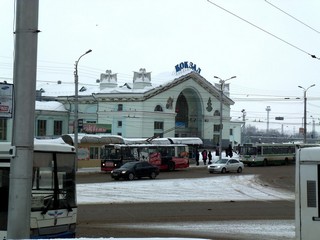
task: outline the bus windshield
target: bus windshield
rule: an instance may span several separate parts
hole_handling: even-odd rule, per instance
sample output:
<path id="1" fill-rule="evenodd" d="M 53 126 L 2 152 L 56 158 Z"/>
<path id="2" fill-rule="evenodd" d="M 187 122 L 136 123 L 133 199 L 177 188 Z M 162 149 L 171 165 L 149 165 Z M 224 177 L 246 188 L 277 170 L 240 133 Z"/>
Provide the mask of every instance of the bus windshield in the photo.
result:
<path id="1" fill-rule="evenodd" d="M 32 186 L 32 210 L 37 210 L 41 209 L 44 214 L 49 210 L 60 208 L 65 208 L 70 209 L 76 206 L 75 195 L 75 163 L 74 154 L 39 152 L 34 152 L 34 159 L 33 173 Z"/>
<path id="2" fill-rule="evenodd" d="M 257 150 L 256 151 L 256 147 L 250 146 L 243 146 L 242 148 L 241 146 L 240 154 L 243 155 L 255 155 Z"/>

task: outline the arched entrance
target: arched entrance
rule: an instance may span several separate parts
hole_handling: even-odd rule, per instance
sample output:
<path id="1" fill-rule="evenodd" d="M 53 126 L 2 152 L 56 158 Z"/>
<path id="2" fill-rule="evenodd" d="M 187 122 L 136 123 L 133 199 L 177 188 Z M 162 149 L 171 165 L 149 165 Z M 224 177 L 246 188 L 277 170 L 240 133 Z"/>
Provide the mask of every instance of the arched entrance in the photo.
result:
<path id="1" fill-rule="evenodd" d="M 175 137 L 203 137 L 202 129 L 203 123 L 203 119 L 201 118 L 202 114 L 202 102 L 198 93 L 194 89 L 188 88 L 181 91 L 177 99 L 175 111 L 176 111 L 175 125 L 176 127 L 175 133 Z"/>

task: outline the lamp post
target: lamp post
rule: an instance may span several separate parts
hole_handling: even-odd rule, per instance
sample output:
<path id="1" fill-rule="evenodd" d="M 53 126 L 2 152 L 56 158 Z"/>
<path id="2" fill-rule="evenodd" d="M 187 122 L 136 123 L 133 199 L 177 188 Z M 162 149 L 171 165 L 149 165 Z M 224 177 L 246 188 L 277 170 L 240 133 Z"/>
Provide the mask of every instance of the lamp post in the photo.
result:
<path id="1" fill-rule="evenodd" d="M 298 86 L 298 87 L 303 89 L 304 93 L 304 143 L 306 143 L 307 127 L 307 121 L 306 117 L 307 113 L 307 95 L 306 97 L 307 93 L 306 95 L 308 89 L 315 86 L 315 84 L 310 85 L 309 87 L 305 88 L 301 86 Z"/>
<path id="2" fill-rule="evenodd" d="M 221 160 L 222 154 L 222 138 L 223 120 L 223 95 L 224 85 L 226 81 L 236 78 L 236 76 L 233 76 L 227 79 L 223 80 L 219 77 L 215 76 L 213 77 L 219 79 L 220 87 L 220 117 L 219 134 L 219 160 Z"/>
<path id="3" fill-rule="evenodd" d="M 85 55 L 93 51 L 90 49 L 79 57 L 77 61 L 75 63 L 74 79 L 75 83 L 75 90 L 74 115 L 74 145 L 76 153 L 76 165 L 77 167 L 78 157 L 78 64 L 81 58 Z"/>

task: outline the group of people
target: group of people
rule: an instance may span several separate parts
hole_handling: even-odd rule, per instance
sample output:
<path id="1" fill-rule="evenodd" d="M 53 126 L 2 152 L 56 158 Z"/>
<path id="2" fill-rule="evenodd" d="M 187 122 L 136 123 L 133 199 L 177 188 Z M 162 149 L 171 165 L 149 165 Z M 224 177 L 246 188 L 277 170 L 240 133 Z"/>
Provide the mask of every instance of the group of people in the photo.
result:
<path id="1" fill-rule="evenodd" d="M 205 166 L 207 164 L 207 160 L 208 160 L 208 164 L 211 164 L 212 162 L 212 155 L 211 151 L 207 151 L 205 148 L 201 153 L 203 162 Z M 230 144 L 228 148 L 225 150 L 226 154 L 226 157 L 230 157 L 230 159 L 233 155 L 233 150 L 231 144 Z M 196 163 L 197 167 L 199 165 L 200 153 L 197 149 L 196 151 Z M 217 144 L 217 147 L 215 151 L 215 155 L 218 156 L 219 156 L 220 152 L 219 151 L 219 147 Z"/>

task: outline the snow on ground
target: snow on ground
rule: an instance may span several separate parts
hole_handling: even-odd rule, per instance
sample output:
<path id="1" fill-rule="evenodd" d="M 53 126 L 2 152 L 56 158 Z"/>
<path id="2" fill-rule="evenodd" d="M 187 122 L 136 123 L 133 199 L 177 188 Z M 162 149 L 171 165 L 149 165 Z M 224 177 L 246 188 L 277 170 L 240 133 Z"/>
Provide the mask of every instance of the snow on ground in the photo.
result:
<path id="1" fill-rule="evenodd" d="M 242 201 L 255 200 L 259 201 L 278 200 L 283 200 L 294 201 L 295 197 L 293 192 L 262 186 L 255 175 L 228 174 L 212 178 L 184 179 L 175 179 L 167 180 L 161 179 L 161 174 L 154 180 L 118 181 L 105 183 L 77 184 L 77 196 L 79 204 L 113 203 L 154 202 L 210 201 L 214 202 L 221 201 Z M 238 239 L 270 239 L 277 240 L 294 239 L 295 233 L 294 220 L 277 220 L 267 221 L 229 221 L 207 222 L 199 224 L 183 222 L 173 224 L 167 223 L 152 225 L 126 224 L 125 228 L 160 228 L 170 230 L 174 229 L 183 231 L 185 230 L 197 232 L 198 231 L 217 234 L 233 236 Z M 166 238 L 166 240 L 176 240 L 180 238 Z M 162 238 L 150 238 L 156 240 L 158 240 Z M 123 226 L 118 224 L 120 229 Z M 103 226 L 107 227 L 108 223 Z M 106 177 L 111 177 L 107 174 Z"/>
<path id="2" fill-rule="evenodd" d="M 161 173 L 158 178 L 154 180 L 118 181 L 104 183 L 82 184 L 77 184 L 78 200 L 78 204 L 109 203 L 121 203 L 144 202 L 158 202 L 201 201 L 225 201 L 272 200 L 294 200 L 294 193 L 269 187 L 261 186 L 256 180 L 256 176 L 252 175 L 245 175 L 233 174 L 211 178 L 185 179 L 161 180 Z M 106 175 L 106 178 L 111 176 Z"/>

